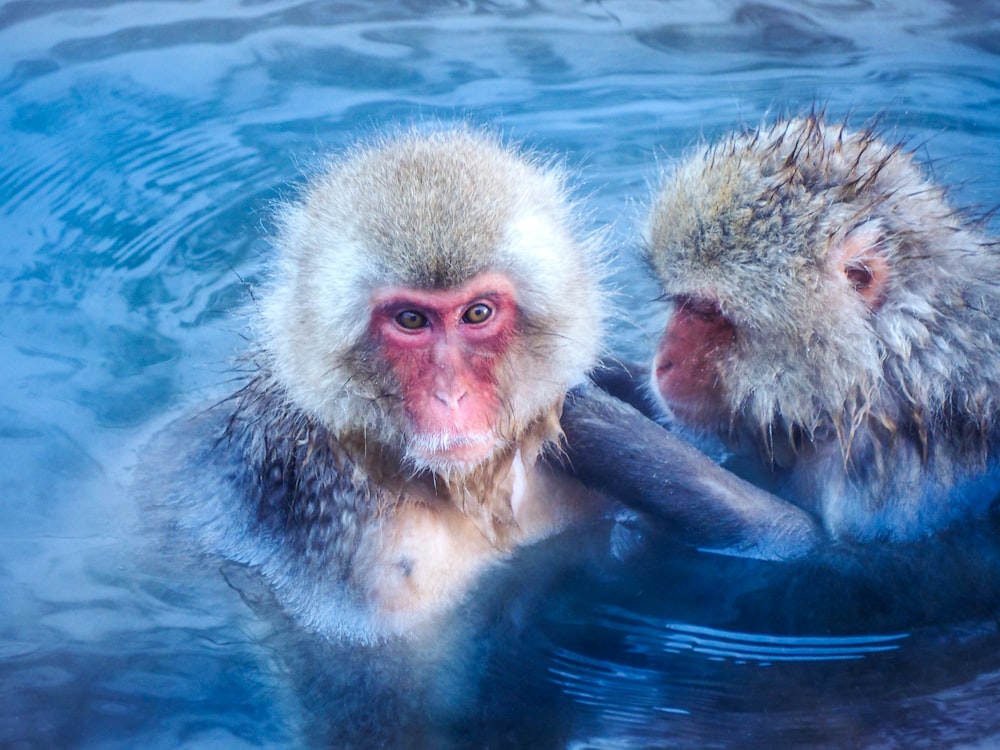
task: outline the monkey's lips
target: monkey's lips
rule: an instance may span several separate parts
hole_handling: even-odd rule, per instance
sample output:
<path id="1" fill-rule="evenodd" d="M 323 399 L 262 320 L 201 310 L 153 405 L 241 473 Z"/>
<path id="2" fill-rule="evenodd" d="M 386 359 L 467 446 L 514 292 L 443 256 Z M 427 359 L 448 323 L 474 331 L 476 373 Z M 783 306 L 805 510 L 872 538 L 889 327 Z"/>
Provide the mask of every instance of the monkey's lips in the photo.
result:
<path id="1" fill-rule="evenodd" d="M 486 431 L 482 432 L 456 434 L 444 433 L 418 435 L 411 441 L 409 453 L 417 464 L 433 470 L 450 469 L 467 469 L 472 468 L 486 461 L 493 454 L 498 442 L 495 435 Z"/>

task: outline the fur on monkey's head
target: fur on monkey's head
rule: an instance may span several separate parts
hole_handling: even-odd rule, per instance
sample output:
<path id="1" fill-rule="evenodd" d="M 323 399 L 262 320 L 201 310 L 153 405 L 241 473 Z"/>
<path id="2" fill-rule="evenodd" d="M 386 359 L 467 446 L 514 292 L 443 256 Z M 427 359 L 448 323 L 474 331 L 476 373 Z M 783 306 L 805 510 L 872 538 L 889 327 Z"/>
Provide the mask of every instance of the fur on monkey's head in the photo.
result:
<path id="1" fill-rule="evenodd" d="M 993 430 L 1000 399 L 1000 359 L 994 353 L 1000 338 L 1000 256 L 983 235 L 949 208 L 943 190 L 927 180 L 903 146 L 880 140 L 869 128 L 855 131 L 812 114 L 729 136 L 716 145 L 702 147 L 678 164 L 654 200 L 646 235 L 647 259 L 670 297 L 712 299 L 736 330 L 735 342 L 719 361 L 719 375 L 733 425 L 769 434 L 796 431 L 815 437 L 835 430 L 847 448 L 857 428 L 878 427 L 892 434 L 904 427 L 926 441 L 928 432 L 956 420 L 981 424 L 981 431 Z"/>
<path id="2" fill-rule="evenodd" d="M 598 358 L 604 311 L 598 241 L 583 235 L 561 171 L 469 127 L 424 131 L 412 130 L 354 147 L 335 159 L 307 185 L 299 202 L 282 207 L 273 283 L 262 303 L 264 342 L 275 376 L 293 402 L 340 437 L 346 430 L 365 432 L 367 440 L 392 446 L 406 440 L 398 393 L 374 360 L 368 337 L 372 293 L 393 285 L 434 291 L 457 288 L 484 271 L 503 271 L 515 285 L 519 318 L 518 340 L 501 370 L 504 375 L 500 388 L 505 410 L 502 435 L 515 443 L 530 426 L 559 407 L 565 390 L 582 379 Z"/>

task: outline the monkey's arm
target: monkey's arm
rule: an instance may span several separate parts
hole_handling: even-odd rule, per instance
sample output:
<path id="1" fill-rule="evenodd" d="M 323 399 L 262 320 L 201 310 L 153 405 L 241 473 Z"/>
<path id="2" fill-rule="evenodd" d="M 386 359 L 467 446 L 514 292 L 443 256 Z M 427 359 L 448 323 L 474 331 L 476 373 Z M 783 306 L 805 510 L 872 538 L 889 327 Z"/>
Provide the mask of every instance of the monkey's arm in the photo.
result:
<path id="1" fill-rule="evenodd" d="M 572 391 L 566 399 L 562 420 L 570 471 L 587 485 L 597 489 L 664 525 L 664 531 L 684 544 L 708 550 L 763 559 L 788 559 L 807 555 L 826 539 L 816 520 L 806 512 L 754 486 L 716 465 L 700 452 L 627 405 L 594 386 L 586 385 Z"/>

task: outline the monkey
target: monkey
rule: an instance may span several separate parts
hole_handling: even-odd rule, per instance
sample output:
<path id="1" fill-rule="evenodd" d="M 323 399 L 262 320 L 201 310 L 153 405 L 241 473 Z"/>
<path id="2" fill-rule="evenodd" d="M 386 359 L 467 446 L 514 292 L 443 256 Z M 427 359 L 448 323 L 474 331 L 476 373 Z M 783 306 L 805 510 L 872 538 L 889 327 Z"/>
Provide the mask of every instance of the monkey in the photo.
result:
<path id="1" fill-rule="evenodd" d="M 728 466 L 818 519 L 828 539 L 863 544 L 913 542 L 989 512 L 1000 489 L 1000 355 L 1000 252 L 982 224 L 951 207 L 945 189 L 927 178 L 906 145 L 881 139 L 872 127 L 852 129 L 815 112 L 732 134 L 681 159 L 652 198 L 644 239 L 645 256 L 670 305 L 670 314 L 651 363 L 647 384 L 672 424 L 705 449 L 724 448 Z M 594 442 L 635 433 L 633 426 L 604 427 L 588 424 Z M 650 444 L 631 448 L 651 454 Z"/>
<path id="2" fill-rule="evenodd" d="M 182 430 L 191 448 L 180 464 L 197 474 L 173 491 L 172 504 L 187 510 L 180 522 L 196 532 L 203 547 L 257 568 L 271 582 L 285 607 L 309 627 L 374 639 L 420 627 L 449 605 L 487 563 L 596 510 L 594 497 L 538 463 L 539 455 L 560 438 L 558 415 L 564 392 L 590 368 L 600 344 L 605 302 L 600 283 L 598 242 L 580 233 L 561 174 L 469 129 L 414 132 L 355 146 L 309 181 L 300 199 L 278 209 L 272 280 L 260 297 L 256 347 L 248 359 L 251 373 L 242 388 Z"/>
<path id="3" fill-rule="evenodd" d="M 200 549 L 258 570 L 291 617 L 313 631 L 371 642 L 394 637 L 418 637 L 456 607 L 486 570 L 510 557 L 515 549 L 614 511 L 606 495 L 585 488 L 564 466 L 560 417 L 567 390 L 583 382 L 600 355 L 607 306 L 600 232 L 585 233 L 564 170 L 468 126 L 409 131 L 355 144 L 307 182 L 300 196 L 279 206 L 270 281 L 258 297 L 245 383 L 229 397 L 166 430 L 155 452 L 164 477 L 154 484 L 173 526 L 193 536 Z M 797 554 L 758 521 L 774 502 L 767 494 L 728 476 L 680 440 L 665 449 L 680 495 L 642 508 L 691 544 L 738 548 L 762 558 Z M 578 409 L 583 417 L 603 408 L 596 398 Z M 720 513 L 732 521 L 726 528 L 715 520 Z M 794 544 L 813 542 L 805 530 Z M 802 513 L 797 525 L 812 526 Z"/>

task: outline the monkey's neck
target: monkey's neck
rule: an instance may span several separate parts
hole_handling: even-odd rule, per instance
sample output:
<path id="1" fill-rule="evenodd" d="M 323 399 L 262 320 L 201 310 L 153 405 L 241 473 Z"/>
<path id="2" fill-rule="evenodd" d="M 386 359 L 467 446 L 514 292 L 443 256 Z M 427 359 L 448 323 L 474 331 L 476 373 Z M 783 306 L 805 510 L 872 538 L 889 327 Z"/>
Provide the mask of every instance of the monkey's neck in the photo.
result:
<path id="1" fill-rule="evenodd" d="M 343 436 L 340 441 L 356 465 L 362 468 L 371 484 L 383 488 L 388 504 L 412 502 L 427 503 L 447 503 L 459 509 L 495 548 L 506 551 L 514 547 L 520 532 L 517 519 L 519 507 L 530 500 L 530 476 L 541 453 L 550 445 L 558 445 L 562 435 L 559 419 L 560 403 L 529 425 L 527 430 L 484 464 L 464 473 L 445 475 L 429 473 L 414 475 L 406 469 L 405 461 L 390 449 L 362 444 L 363 435 Z"/>
<path id="2" fill-rule="evenodd" d="M 477 469 L 449 486 L 449 498 L 477 527 L 495 548 L 509 550 L 521 531 L 517 520 L 520 507 L 531 501 L 530 480 L 536 462 L 546 447 L 559 444 L 562 434 L 559 418 L 561 411 L 561 402 L 536 420 L 514 444 L 490 463 Z"/>

